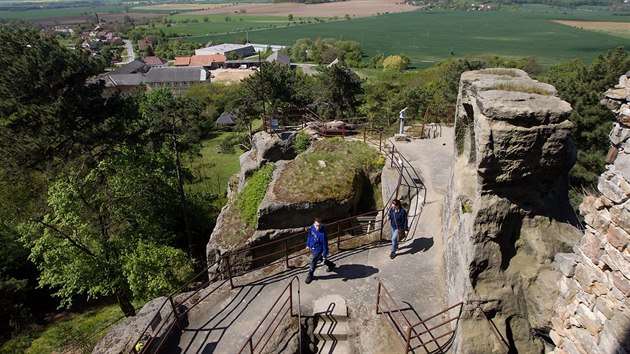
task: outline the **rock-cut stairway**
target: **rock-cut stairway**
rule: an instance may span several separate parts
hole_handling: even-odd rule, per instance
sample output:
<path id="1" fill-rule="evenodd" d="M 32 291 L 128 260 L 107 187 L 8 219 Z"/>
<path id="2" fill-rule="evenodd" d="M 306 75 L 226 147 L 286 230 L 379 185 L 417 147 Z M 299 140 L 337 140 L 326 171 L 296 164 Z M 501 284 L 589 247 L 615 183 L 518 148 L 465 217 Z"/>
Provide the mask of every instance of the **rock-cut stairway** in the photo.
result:
<path id="1" fill-rule="evenodd" d="M 314 335 L 318 340 L 316 353 L 329 354 L 343 354 L 350 353 L 348 342 L 348 313 L 345 299 L 338 295 L 328 295 L 318 299 L 314 303 L 314 316 L 317 320 L 317 324 Z"/>

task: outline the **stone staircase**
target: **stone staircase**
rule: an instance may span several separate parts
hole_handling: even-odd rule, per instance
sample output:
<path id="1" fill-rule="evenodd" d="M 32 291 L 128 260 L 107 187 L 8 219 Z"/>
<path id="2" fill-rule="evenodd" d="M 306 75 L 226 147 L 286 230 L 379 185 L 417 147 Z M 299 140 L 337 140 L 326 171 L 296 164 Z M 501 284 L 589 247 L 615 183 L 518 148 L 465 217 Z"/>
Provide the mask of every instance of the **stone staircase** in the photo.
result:
<path id="1" fill-rule="evenodd" d="M 314 335 L 318 341 L 316 353 L 329 354 L 345 354 L 351 352 L 348 343 L 348 316 L 346 303 L 345 299 L 338 295 L 328 295 L 314 301 L 314 316 L 317 320 L 317 324 Z"/>
<path id="2" fill-rule="evenodd" d="M 373 231 L 377 225 L 375 220 L 376 216 L 374 214 L 369 216 L 357 216 L 351 219 L 350 218 L 352 225 L 354 235 L 360 235 L 367 234 Z M 378 226 L 380 227 L 380 223 Z"/>

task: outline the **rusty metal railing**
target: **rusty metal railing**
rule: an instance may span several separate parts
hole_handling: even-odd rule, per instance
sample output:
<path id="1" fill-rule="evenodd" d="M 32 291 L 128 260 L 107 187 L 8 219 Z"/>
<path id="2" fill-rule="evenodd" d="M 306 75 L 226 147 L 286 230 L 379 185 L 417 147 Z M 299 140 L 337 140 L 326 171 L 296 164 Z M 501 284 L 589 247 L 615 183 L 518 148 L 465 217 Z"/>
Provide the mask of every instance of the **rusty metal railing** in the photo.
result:
<path id="1" fill-rule="evenodd" d="M 302 338 L 301 323 L 301 315 L 300 284 L 298 276 L 294 276 L 273 304 L 243 345 L 238 353 L 244 353 L 246 349 L 249 349 L 248 353 L 253 354 L 262 352 L 277 329 L 284 319 L 288 316 L 297 316 L 298 320 L 298 327 L 299 353 L 301 354 L 301 342 Z M 297 307 L 294 312 L 294 301 L 293 292 L 294 282 L 297 286 Z M 258 339 L 254 340 L 257 332 L 264 323 L 268 323 Z M 273 310 L 273 317 L 269 320 Z M 282 302 L 279 301 L 286 297 L 286 299 Z"/>
<path id="2" fill-rule="evenodd" d="M 385 216 L 389 211 L 389 207 L 394 199 L 398 199 L 401 194 L 400 188 L 403 187 L 409 188 L 409 193 L 404 194 L 404 198 L 400 198 L 403 205 L 407 205 L 408 217 L 408 226 L 410 230 L 418 218 L 420 208 L 425 204 L 427 191 L 421 178 L 411 164 L 398 150 L 395 145 L 390 139 L 385 140 L 385 147 L 391 168 L 396 168 L 399 172 L 397 185 L 394 192 L 384 206 L 382 213 L 381 223 L 380 227 L 381 231 L 381 240 L 383 239 L 382 234 L 384 227 Z M 423 193 L 422 197 L 419 193 Z"/>
<path id="3" fill-rule="evenodd" d="M 506 353 L 510 353 L 511 348 L 510 347 L 510 346 L 507 342 L 503 337 L 494 323 L 487 315 L 483 309 L 482 309 L 479 301 L 473 301 L 476 302 L 476 306 L 481 312 L 483 316 L 486 320 L 490 328 L 490 329 L 494 336 L 500 344 L 504 349 Z"/>
<path id="4" fill-rule="evenodd" d="M 170 335 L 176 330 L 183 330 L 181 319 L 185 316 L 201 301 L 227 282 L 234 288 L 234 278 L 262 268 L 273 266 L 282 261 L 288 269 L 291 260 L 307 254 L 304 245 L 308 228 L 305 230 L 281 239 L 256 246 L 249 246 L 222 254 L 216 261 L 168 296 L 150 323 L 140 335 L 130 350 L 131 354 L 157 353 L 163 348 Z M 395 145 L 391 142 L 382 143 L 382 132 L 379 136 L 379 150 L 387 150 L 391 160 L 391 164 L 399 170 L 399 175 L 396 191 L 390 198 L 383 209 L 353 216 L 332 222 L 327 224 L 329 243 L 334 242 L 338 250 L 342 248 L 342 243 L 378 232 L 379 236 L 379 241 L 383 240 L 383 233 L 384 217 L 392 200 L 398 197 L 399 189 L 401 185 L 411 188 L 417 188 L 416 195 L 423 188 L 426 197 L 426 192 L 420 178 L 407 160 L 396 150 Z M 187 308 L 180 307 L 210 284 L 219 281 L 223 282 Z M 197 283 L 196 289 L 183 300 L 175 301 L 174 296 L 193 283 Z M 210 269 L 216 269 L 213 276 L 203 283 L 196 281 L 200 276 L 207 276 Z M 356 222 L 360 217 L 374 217 L 366 225 Z M 260 256 L 253 256 L 258 251 L 276 247 L 278 251 L 266 252 Z M 162 310 L 169 304 L 170 309 L 166 318 L 162 319 Z M 415 206 L 411 205 L 413 198 L 409 197 L 407 204 L 417 210 L 418 198 L 415 198 Z M 417 215 L 410 215 L 409 228 L 413 224 Z M 368 232 L 363 232 L 367 225 Z"/>
<path id="5" fill-rule="evenodd" d="M 460 302 L 445 309 L 427 318 L 412 324 L 398 305 L 389 291 L 377 276 L 377 293 L 376 314 L 386 313 L 388 320 L 387 322 L 396 334 L 399 341 L 405 353 L 422 347 L 429 352 L 434 352 L 426 346 L 433 343 L 439 349 L 452 340 L 456 330 L 462 311 L 464 302 Z M 459 307 L 459 310 L 456 316 L 449 317 L 436 324 L 432 324 L 431 321 L 446 313 Z M 449 329 L 442 328 L 452 323 L 456 323 Z M 422 339 L 422 335 L 428 335 L 430 339 Z M 445 338 L 444 343 L 440 344 L 439 340 Z M 421 325 L 423 329 L 417 330 Z M 419 342 L 419 344 L 413 344 L 413 342 Z"/>
<path id="6" fill-rule="evenodd" d="M 181 321 L 182 317 L 187 315 L 190 310 L 198 303 L 213 293 L 226 282 L 218 283 L 216 287 L 200 298 L 196 299 L 194 304 L 187 309 L 183 310 L 179 307 L 188 301 L 201 290 L 206 288 L 209 284 L 214 283 L 220 280 L 221 274 L 202 282 L 197 281 L 201 278 L 207 279 L 208 269 L 219 265 L 217 261 L 196 275 L 169 295 L 167 297 L 155 314 L 150 322 L 141 333 L 130 349 L 131 354 L 157 353 L 162 349 L 176 327 L 180 332 L 183 328 Z M 176 302 L 173 298 L 194 283 L 197 290 L 183 299 Z M 170 305 L 168 315 L 162 319 L 162 310 L 168 305 Z"/>

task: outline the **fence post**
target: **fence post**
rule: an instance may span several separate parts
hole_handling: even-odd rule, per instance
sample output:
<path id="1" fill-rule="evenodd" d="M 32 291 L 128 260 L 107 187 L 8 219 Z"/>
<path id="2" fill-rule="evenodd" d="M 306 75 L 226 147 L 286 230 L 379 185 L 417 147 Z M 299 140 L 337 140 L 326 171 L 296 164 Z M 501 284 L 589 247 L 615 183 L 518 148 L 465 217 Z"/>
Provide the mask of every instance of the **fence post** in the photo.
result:
<path id="1" fill-rule="evenodd" d="M 230 257 L 229 253 L 227 254 L 226 255 L 226 265 L 228 273 L 229 280 L 231 289 L 234 289 L 234 286 L 231 272 Z"/>
<path id="2" fill-rule="evenodd" d="M 377 297 L 376 310 L 376 314 L 380 314 L 379 310 L 380 306 L 379 307 L 380 303 L 381 285 L 380 279 L 377 278 L 378 285 L 377 288 Z"/>
<path id="3" fill-rule="evenodd" d="M 382 151 L 382 147 L 381 149 L 382 143 L 382 132 L 380 132 L 379 135 L 379 153 L 383 152 Z"/>
<path id="4" fill-rule="evenodd" d="M 178 315 L 177 312 L 173 299 L 170 295 L 168 298 L 171 304 L 173 313 L 175 317 L 176 324 L 179 330 L 181 330 L 183 329 Z"/>
<path id="5" fill-rule="evenodd" d="M 286 238 L 284 241 L 285 258 L 285 262 L 286 268 L 289 268 L 289 254 L 287 240 Z"/>
<path id="6" fill-rule="evenodd" d="M 290 315 L 292 318 L 293 314 L 293 304 L 292 287 L 293 279 L 292 279 L 289 284 L 289 299 Z"/>
<path id="7" fill-rule="evenodd" d="M 340 223 L 338 223 L 337 226 L 337 242 L 336 240 L 337 248 L 337 252 L 339 252 L 340 248 L 340 236 L 341 238 L 340 229 Z"/>

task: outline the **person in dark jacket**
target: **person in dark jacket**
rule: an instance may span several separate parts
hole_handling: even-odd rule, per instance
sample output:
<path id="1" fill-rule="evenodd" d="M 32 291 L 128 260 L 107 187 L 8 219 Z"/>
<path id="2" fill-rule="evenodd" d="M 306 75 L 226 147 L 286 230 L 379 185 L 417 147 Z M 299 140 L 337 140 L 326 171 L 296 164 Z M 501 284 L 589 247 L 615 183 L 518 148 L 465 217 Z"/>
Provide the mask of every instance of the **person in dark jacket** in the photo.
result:
<path id="1" fill-rule="evenodd" d="M 407 212 L 402 206 L 400 200 L 396 199 L 392 202 L 391 208 L 389 210 L 388 216 L 392 230 L 392 243 L 390 257 L 392 259 L 396 257 L 396 252 L 398 245 L 399 236 L 403 236 L 401 235 L 408 230 Z"/>
<path id="2" fill-rule="evenodd" d="M 326 226 L 322 222 L 320 218 L 316 218 L 310 228 L 307 236 L 306 249 L 311 251 L 311 260 L 307 277 L 304 281 L 308 284 L 314 279 L 314 271 L 319 261 L 323 258 L 324 262 L 328 268 L 327 271 L 331 271 L 335 268 L 335 264 L 332 261 L 328 260 L 328 240 L 326 232 Z"/>

